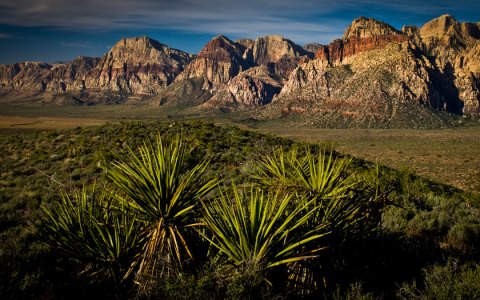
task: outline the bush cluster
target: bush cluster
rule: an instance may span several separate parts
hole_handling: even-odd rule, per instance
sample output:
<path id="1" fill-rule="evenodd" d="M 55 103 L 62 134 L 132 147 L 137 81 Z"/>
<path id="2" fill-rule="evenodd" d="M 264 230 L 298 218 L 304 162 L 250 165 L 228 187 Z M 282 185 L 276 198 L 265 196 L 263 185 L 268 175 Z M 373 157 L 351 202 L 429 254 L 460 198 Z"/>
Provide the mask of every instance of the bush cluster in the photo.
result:
<path id="1" fill-rule="evenodd" d="M 406 170 L 396 171 L 320 149 L 319 145 L 306 145 L 229 126 L 220 127 L 198 122 L 129 122 L 95 127 L 0 136 L 0 239 L 0 261 L 4 267 L 0 272 L 0 293 L 3 298 L 78 298 L 93 297 L 125 298 L 140 297 L 155 298 L 230 299 L 290 297 L 307 297 L 342 299 L 443 298 L 439 295 L 476 295 L 479 228 L 479 198 L 450 187 L 416 177 Z M 178 210 L 174 219 L 162 205 L 143 206 L 164 193 L 149 182 L 159 182 L 160 178 L 146 180 L 145 172 L 138 172 L 141 161 L 158 152 L 156 139 L 159 134 L 166 148 L 181 134 L 185 154 L 175 174 L 182 180 L 167 185 L 186 191 L 184 182 L 210 184 L 208 188 L 184 198 L 169 208 Z M 162 164 L 151 156 L 149 162 L 158 165 L 152 174 L 158 174 Z M 438 289 L 436 284 L 449 278 L 458 278 Z M 160 219 L 170 226 L 157 227 Z M 236 224 L 237 229 L 228 228 L 227 224 Z M 64 245 L 78 245 L 69 250 Z M 61 214 L 71 217 L 60 220 Z"/>

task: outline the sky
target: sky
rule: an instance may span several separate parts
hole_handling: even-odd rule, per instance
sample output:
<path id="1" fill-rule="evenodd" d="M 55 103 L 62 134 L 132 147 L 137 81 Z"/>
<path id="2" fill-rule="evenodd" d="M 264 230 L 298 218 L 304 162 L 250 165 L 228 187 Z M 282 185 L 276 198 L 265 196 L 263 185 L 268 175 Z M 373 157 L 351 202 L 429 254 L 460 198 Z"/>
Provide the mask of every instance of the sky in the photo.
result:
<path id="1" fill-rule="evenodd" d="M 42 61 L 47 62 L 68 61 L 80 55 L 100 57 L 106 52 L 119 40 L 125 37 L 148 36 L 171 47 L 191 53 L 197 53 L 210 39 L 219 34 L 223 34 L 233 40 L 241 38 L 253 38 L 273 34 L 279 34 L 300 45 L 313 42 L 324 44 L 341 37 L 346 27 L 356 18 L 363 16 L 374 18 L 388 23 L 398 29 L 405 25 L 415 25 L 420 26 L 432 19 L 447 13 L 452 15 L 460 22 L 480 22 L 480 0 L 474 0 L 327 0 L 156 0 L 0 0 L 0 65 L 23 61 Z"/>

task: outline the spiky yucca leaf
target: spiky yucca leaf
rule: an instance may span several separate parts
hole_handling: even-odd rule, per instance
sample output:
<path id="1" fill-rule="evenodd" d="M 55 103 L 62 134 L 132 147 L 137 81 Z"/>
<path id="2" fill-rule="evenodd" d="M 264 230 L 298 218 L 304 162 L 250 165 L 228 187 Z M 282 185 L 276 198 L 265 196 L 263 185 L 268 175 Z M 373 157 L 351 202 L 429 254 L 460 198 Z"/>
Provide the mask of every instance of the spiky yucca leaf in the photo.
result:
<path id="1" fill-rule="evenodd" d="M 96 193 L 93 187 L 90 191 L 85 187 L 80 191 L 74 191 L 72 198 L 66 192 L 62 192 L 60 201 L 50 209 L 43 207 L 45 214 L 41 228 L 42 232 L 50 244 L 71 258 L 77 259 L 84 264 L 84 272 L 90 276 L 101 275 L 118 280 L 128 268 L 132 259 L 139 248 L 139 242 L 140 238 L 138 234 L 139 224 L 136 220 L 135 215 L 127 212 L 129 208 L 119 207 L 120 211 L 111 206 L 110 195 L 103 193 Z"/>
<path id="2" fill-rule="evenodd" d="M 356 182 L 349 180 L 344 176 L 346 171 L 351 163 L 351 158 L 340 159 L 334 158 L 331 152 L 327 154 L 326 151 L 322 151 L 317 155 L 313 154 L 307 147 L 302 155 L 295 148 L 290 151 L 285 153 L 283 149 L 279 148 L 270 156 L 261 157 L 258 162 L 258 166 L 253 173 L 253 178 L 257 179 L 261 186 L 274 188 L 278 188 L 297 191 L 301 191 L 308 194 L 313 197 L 342 197 L 350 189 L 356 185 Z"/>
<path id="3" fill-rule="evenodd" d="M 213 237 L 205 236 L 226 258 L 228 262 L 234 265 L 239 270 L 250 268 L 266 270 L 281 265 L 285 265 L 297 261 L 316 257 L 318 251 L 324 249 L 317 243 L 313 245 L 312 241 L 318 240 L 327 234 L 326 226 L 321 224 L 306 232 L 304 226 L 314 214 L 316 209 L 311 207 L 311 202 L 292 202 L 290 195 L 262 191 L 255 188 L 246 191 L 242 191 L 233 186 L 233 195 L 224 193 L 214 200 L 203 204 L 204 222 Z"/>
<path id="4" fill-rule="evenodd" d="M 345 228 L 355 224 L 359 219 L 359 209 L 364 203 L 352 197 L 352 190 L 358 186 L 358 180 L 345 174 L 351 163 L 351 159 L 340 159 L 334 158 L 332 152 L 321 151 L 315 155 L 308 147 L 301 155 L 297 148 L 285 153 L 280 147 L 270 156 L 261 157 L 258 162 L 258 166 L 254 171 L 253 176 L 262 187 L 281 190 L 314 200 L 314 205 L 318 208 L 315 218 L 311 219 L 312 227 L 316 224 L 328 224 L 338 229 Z"/>
<path id="5" fill-rule="evenodd" d="M 335 158 L 331 152 L 321 151 L 316 155 L 308 148 L 301 152 L 296 149 L 286 152 L 281 149 L 276 150 L 272 155 L 260 158 L 258 168 L 254 170 L 254 177 L 261 187 L 276 190 L 282 190 L 288 193 L 295 193 L 298 198 L 306 197 L 316 209 L 315 215 L 306 222 L 305 228 L 314 228 L 320 224 L 326 224 L 332 233 L 325 242 L 331 247 L 338 248 L 344 239 L 351 234 L 357 234 L 356 229 L 362 226 L 361 222 L 365 217 L 368 207 L 369 199 L 364 197 L 363 193 L 359 190 L 359 180 L 347 172 L 352 159 L 343 159 Z M 320 265 L 326 261 L 322 258 L 311 262 L 299 261 L 289 265 L 290 271 L 289 276 L 296 290 L 302 290 L 306 293 L 323 285 L 325 280 L 322 273 L 317 272 L 325 268 Z"/>
<path id="6" fill-rule="evenodd" d="M 193 260 L 193 251 L 189 244 L 192 237 L 192 226 L 196 225 L 195 208 L 199 199 L 211 191 L 216 186 L 216 181 L 205 176 L 205 171 L 210 161 L 206 159 L 190 167 L 187 162 L 189 152 L 184 141 L 180 136 L 176 136 L 172 141 L 165 142 L 158 136 L 155 145 L 146 143 L 138 149 L 138 154 L 128 147 L 127 159 L 119 156 L 108 171 L 109 176 L 117 190 L 121 192 L 124 197 L 120 197 L 138 216 L 143 222 L 144 246 L 131 268 L 131 272 L 138 267 L 138 276 L 147 278 L 157 273 L 171 270 L 179 271 L 186 260 Z"/>

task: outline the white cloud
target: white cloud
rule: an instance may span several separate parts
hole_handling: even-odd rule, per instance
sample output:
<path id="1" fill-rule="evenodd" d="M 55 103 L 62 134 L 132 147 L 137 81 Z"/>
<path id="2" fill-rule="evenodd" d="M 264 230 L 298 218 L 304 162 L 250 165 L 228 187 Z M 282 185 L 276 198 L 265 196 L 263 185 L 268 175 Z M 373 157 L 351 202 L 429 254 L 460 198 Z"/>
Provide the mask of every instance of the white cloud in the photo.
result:
<path id="1" fill-rule="evenodd" d="M 135 27 L 158 26 L 177 26 L 191 24 L 194 29 L 197 22 L 212 21 L 235 21 L 243 19 L 254 19 L 259 20 L 279 15 L 299 17 L 309 11 L 324 12 L 330 11 L 329 6 L 323 5 L 321 0 L 317 2 L 310 0 L 294 4 L 290 1 L 284 0 L 271 1 L 263 0 L 245 0 L 241 1 L 207 0 L 202 1 L 182 0 L 171 1 L 139 0 L 134 1 L 128 0 L 72 0 L 68 1 L 62 0 L 18 0 L 14 1 L 8 0 L 0 0 L 0 22 L 9 24 L 25 26 L 48 26 L 74 29 L 80 26 L 87 28 L 96 28 L 113 29 L 129 25 Z"/>
<path id="2" fill-rule="evenodd" d="M 346 24 L 333 21 L 328 25 L 323 25 L 311 19 L 312 14 L 322 14 L 330 12 L 337 6 L 334 1 L 325 6 L 326 1 L 317 1 L 309 0 L 294 4 L 289 0 L 244 0 L 240 1 L 210 0 L 199 1 L 193 0 L 160 1 L 150 0 L 72 0 L 68 1 L 62 0 L 18 0 L 14 1 L 6 0 L 0 0 L 0 23 L 23 26 L 44 26 L 70 30 L 121 30 L 130 29 L 134 30 L 149 29 L 173 29 L 187 32 L 204 33 L 221 33 L 238 37 L 253 37 L 271 34 L 280 34 L 297 42 L 301 43 L 321 40 L 327 42 L 332 38 L 341 35 Z"/>
<path id="3" fill-rule="evenodd" d="M 424 1 L 412 0 L 307 0 L 300 1 L 282 0 L 202 0 L 75 0 L 0 0 L 0 23 L 23 26 L 45 26 L 73 30 L 114 30 L 155 28 L 174 29 L 192 32 L 211 33 L 220 33 L 252 37 L 275 33 L 281 34 L 298 42 L 305 42 L 313 40 L 327 41 L 342 34 L 345 27 L 351 20 L 346 20 L 341 12 L 348 11 L 394 11 L 400 14 L 439 14 L 450 9 L 467 9 L 480 11 L 480 2 L 476 0 L 455 1 L 449 0 Z"/>

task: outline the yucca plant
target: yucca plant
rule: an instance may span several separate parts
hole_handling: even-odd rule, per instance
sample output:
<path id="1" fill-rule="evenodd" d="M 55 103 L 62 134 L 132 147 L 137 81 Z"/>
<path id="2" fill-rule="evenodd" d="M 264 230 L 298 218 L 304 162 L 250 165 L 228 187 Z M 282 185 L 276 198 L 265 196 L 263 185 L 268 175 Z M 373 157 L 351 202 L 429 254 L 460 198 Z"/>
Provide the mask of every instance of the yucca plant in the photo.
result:
<path id="1" fill-rule="evenodd" d="M 302 152 L 295 148 L 287 152 L 280 148 L 271 155 L 260 158 L 256 166 L 253 170 L 253 177 L 261 187 L 269 189 L 280 190 L 313 200 L 313 204 L 318 207 L 315 217 L 311 221 L 315 223 L 328 223 L 333 230 L 344 230 L 353 225 L 362 218 L 361 207 L 366 204 L 363 198 L 356 197 L 356 188 L 360 186 L 358 178 L 348 173 L 348 169 L 352 162 L 350 158 L 339 159 L 334 157 L 332 152 L 321 151 L 317 154 L 312 153 L 311 149 L 307 148 Z"/>
<path id="2" fill-rule="evenodd" d="M 139 248 L 140 237 L 138 234 L 139 224 L 136 220 L 135 215 L 127 212 L 127 207 L 114 208 L 109 194 L 96 192 L 95 188 L 89 189 L 85 187 L 80 191 L 75 191 L 71 197 L 66 192 L 62 192 L 60 201 L 50 208 L 43 207 L 45 215 L 42 221 L 41 231 L 51 245 L 68 257 L 75 259 L 81 262 L 83 266 L 82 272 L 93 279 L 113 279 L 116 286 L 130 266 L 132 260 Z"/>
<path id="3" fill-rule="evenodd" d="M 324 248 L 318 243 L 312 244 L 328 234 L 325 224 L 320 224 L 306 231 L 304 226 L 316 212 L 316 208 L 312 206 L 311 201 L 300 201 L 292 202 L 292 195 L 275 192 L 263 191 L 257 188 L 252 188 L 248 190 L 241 190 L 233 185 L 231 190 L 223 193 L 212 201 L 203 203 L 203 221 L 211 235 L 204 235 L 234 269 L 241 273 L 256 270 L 264 276 L 268 270 L 298 261 L 308 260 L 317 256 L 319 251 Z"/>
<path id="4" fill-rule="evenodd" d="M 200 199 L 208 194 L 216 186 L 216 181 L 206 176 L 205 171 L 209 163 L 208 158 L 192 166 L 187 162 L 189 151 L 185 142 L 180 136 L 176 136 L 170 141 L 163 141 L 159 135 L 154 145 L 146 143 L 138 149 L 138 153 L 128 147 L 126 157 L 117 156 L 117 159 L 108 170 L 108 174 L 118 192 L 120 202 L 125 203 L 128 208 L 134 212 L 143 224 L 142 232 L 143 242 L 143 247 L 131 267 L 130 271 L 136 270 L 138 283 L 143 287 L 147 286 L 150 278 L 157 278 L 162 275 L 179 273 L 187 261 L 195 260 L 192 244 L 198 236 L 192 228 L 198 225 L 196 211 Z"/>
<path id="5" fill-rule="evenodd" d="M 279 190 L 296 195 L 297 199 L 308 198 L 311 208 L 315 208 L 315 214 L 306 222 L 305 227 L 311 230 L 320 224 L 325 224 L 331 233 L 325 242 L 330 248 L 338 250 L 344 239 L 357 234 L 357 229 L 364 227 L 359 223 L 366 218 L 369 199 L 358 188 L 360 187 L 359 180 L 347 171 L 352 162 L 351 159 L 345 158 L 341 159 L 334 157 L 332 152 L 321 151 L 316 155 L 308 147 L 302 151 L 295 148 L 288 152 L 280 148 L 271 155 L 260 158 L 256 167 L 253 172 L 253 177 L 259 186 L 272 190 Z M 296 262 L 290 265 L 290 277 L 296 289 L 304 289 L 305 293 L 325 285 L 327 268 L 325 265 L 330 263 L 328 256 L 323 259 L 318 259 L 313 262 Z"/>
<path id="6" fill-rule="evenodd" d="M 340 159 L 335 158 L 332 152 L 321 151 L 317 154 L 312 153 L 311 149 L 307 148 L 300 152 L 296 147 L 286 153 L 281 147 L 273 152 L 271 156 L 267 155 L 260 158 L 252 175 L 257 180 L 261 186 L 266 187 L 291 191 L 299 191 L 306 192 L 311 197 L 318 198 L 345 197 L 347 192 L 358 183 L 347 177 L 346 172 L 352 160 L 348 158 Z"/>

